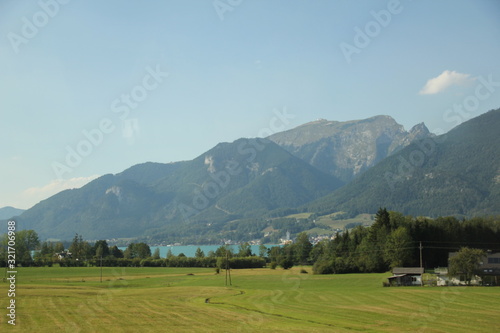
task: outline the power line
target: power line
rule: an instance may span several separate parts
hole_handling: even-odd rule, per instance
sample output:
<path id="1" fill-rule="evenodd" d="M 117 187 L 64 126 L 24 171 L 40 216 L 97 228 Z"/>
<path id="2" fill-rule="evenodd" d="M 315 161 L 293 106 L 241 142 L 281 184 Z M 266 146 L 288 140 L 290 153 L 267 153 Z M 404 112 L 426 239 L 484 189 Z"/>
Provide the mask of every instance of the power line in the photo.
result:
<path id="1" fill-rule="evenodd" d="M 430 243 L 438 243 L 443 244 L 441 243 L 458 244 L 479 244 L 483 245 L 488 244 L 500 245 L 500 243 L 486 242 L 478 242 L 460 241 L 423 241 L 421 242 Z"/>

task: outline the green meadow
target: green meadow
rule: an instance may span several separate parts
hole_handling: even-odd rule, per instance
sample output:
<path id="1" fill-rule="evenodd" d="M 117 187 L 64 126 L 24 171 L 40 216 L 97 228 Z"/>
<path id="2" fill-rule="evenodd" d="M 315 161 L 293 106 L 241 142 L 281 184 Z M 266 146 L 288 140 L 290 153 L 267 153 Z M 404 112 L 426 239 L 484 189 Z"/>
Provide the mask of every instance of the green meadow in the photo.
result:
<path id="1" fill-rule="evenodd" d="M 0 282 L 0 331 L 39 332 L 277 332 L 499 332 L 500 287 L 382 287 L 382 283 L 389 274 L 312 275 L 310 267 L 295 267 L 289 270 L 253 269 L 231 270 L 231 286 L 225 286 L 226 271 L 216 275 L 213 269 L 197 268 L 103 268 L 101 283 L 100 268 L 18 268 L 16 287 L 16 326 L 7 324 L 8 283 Z M 310 273 L 300 273 L 303 268 Z"/>

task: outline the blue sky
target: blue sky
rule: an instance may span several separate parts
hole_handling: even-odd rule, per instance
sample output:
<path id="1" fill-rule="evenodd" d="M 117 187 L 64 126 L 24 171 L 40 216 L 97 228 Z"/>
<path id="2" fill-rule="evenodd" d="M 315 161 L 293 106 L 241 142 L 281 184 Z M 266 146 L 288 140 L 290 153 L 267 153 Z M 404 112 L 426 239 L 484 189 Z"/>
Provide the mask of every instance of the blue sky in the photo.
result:
<path id="1" fill-rule="evenodd" d="M 448 131 L 459 123 L 500 106 L 500 3 L 496 1 L 365 1 L 241 0 L 115 1 L 48 0 L 32 1 L 3 0 L 0 4 L 0 206 L 27 208 L 65 188 L 78 187 L 100 175 L 120 172 L 135 164 L 150 161 L 165 163 L 192 159 L 219 143 L 290 128 L 320 118 L 341 121 L 366 118 L 381 114 L 391 115 L 407 129 L 423 121 L 430 130 L 439 133 Z"/>

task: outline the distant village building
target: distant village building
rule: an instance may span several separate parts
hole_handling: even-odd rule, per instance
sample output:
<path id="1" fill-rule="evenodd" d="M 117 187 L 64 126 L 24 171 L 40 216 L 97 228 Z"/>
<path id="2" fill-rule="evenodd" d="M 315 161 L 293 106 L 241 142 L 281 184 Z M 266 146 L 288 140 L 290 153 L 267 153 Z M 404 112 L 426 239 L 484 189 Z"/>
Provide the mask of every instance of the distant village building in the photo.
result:
<path id="1" fill-rule="evenodd" d="M 486 257 L 480 265 L 476 274 L 481 277 L 482 285 L 489 285 L 500 286 L 500 253 L 488 253 Z"/>
<path id="2" fill-rule="evenodd" d="M 290 232 L 288 231 L 287 231 L 285 240 L 284 238 L 280 239 L 280 245 L 284 245 L 291 244 L 294 242 L 290 239 Z"/>
<path id="3" fill-rule="evenodd" d="M 424 272 L 424 268 L 420 267 L 396 267 L 392 269 L 393 276 L 388 278 L 390 286 L 422 286 L 422 276 Z"/>
<path id="4" fill-rule="evenodd" d="M 436 276 L 436 285 L 439 286 L 446 286 L 450 285 L 450 280 L 448 274 L 448 268 L 446 267 L 439 267 L 434 269 L 434 273 Z"/>
<path id="5" fill-rule="evenodd" d="M 470 282 L 471 285 L 482 286 L 500 286 L 500 253 L 487 252 L 486 256 L 480 261 L 473 277 Z M 397 267 L 392 270 L 393 275 L 388 278 L 388 285 L 393 286 L 419 286 L 424 284 L 422 277 L 424 273 L 424 268 L 416 267 Z M 429 277 L 425 282 L 426 285 L 449 286 L 463 286 L 468 285 L 464 275 L 450 276 L 449 274 L 448 267 L 439 267 L 434 269 L 434 274 Z M 450 252 L 449 259 L 456 255 L 458 252 Z"/>
<path id="6" fill-rule="evenodd" d="M 61 252 L 59 253 L 55 253 L 55 257 L 56 255 L 59 260 L 67 259 L 71 259 L 72 257 L 72 253 L 68 252 Z"/>
<path id="7" fill-rule="evenodd" d="M 479 262 L 479 265 L 475 272 L 475 275 L 471 281 L 471 285 L 498 286 L 500 286 L 500 252 L 496 253 L 488 252 L 486 256 Z M 466 282 L 464 276 L 448 276 L 447 279 L 440 277 L 445 282 L 440 284 L 438 278 L 438 285 L 466 285 Z M 450 252 L 449 255 L 449 259 L 456 255 L 457 252 Z"/>

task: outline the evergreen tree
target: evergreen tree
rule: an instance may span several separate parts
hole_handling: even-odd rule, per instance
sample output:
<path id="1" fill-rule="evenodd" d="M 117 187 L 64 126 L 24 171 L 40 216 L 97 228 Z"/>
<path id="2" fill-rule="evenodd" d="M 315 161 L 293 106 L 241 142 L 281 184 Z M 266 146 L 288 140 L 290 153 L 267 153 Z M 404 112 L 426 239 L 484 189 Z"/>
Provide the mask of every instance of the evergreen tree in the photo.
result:
<path id="1" fill-rule="evenodd" d="M 410 263 L 411 259 L 412 252 L 414 245 L 409 232 L 405 227 L 400 227 L 390 233 L 387 239 L 385 246 L 384 258 L 386 262 L 391 268 L 404 266 Z"/>
<path id="2" fill-rule="evenodd" d="M 92 249 L 88 242 L 84 241 L 82 235 L 75 234 L 72 243 L 69 248 L 69 252 L 72 254 L 72 258 L 76 260 L 80 260 L 85 259 L 89 256 L 91 255 Z"/>
<path id="3" fill-rule="evenodd" d="M 116 258 L 123 258 L 124 256 L 123 251 L 119 249 L 116 245 L 115 245 L 110 248 L 110 255 L 111 255 Z"/>
<path id="4" fill-rule="evenodd" d="M 295 260 L 300 264 L 307 264 L 313 246 L 312 245 L 306 232 L 301 232 L 297 237 L 295 244 L 293 245 L 295 254 Z"/>
<path id="5" fill-rule="evenodd" d="M 198 258 L 204 258 L 205 256 L 204 252 L 202 251 L 200 247 L 198 247 L 195 253 L 195 257 Z"/>
<path id="6" fill-rule="evenodd" d="M 95 251 L 95 257 L 98 258 L 98 259 L 103 257 L 104 249 L 103 251 L 103 246 L 101 245 L 99 245 Z"/>
<path id="7" fill-rule="evenodd" d="M 162 258 L 160 256 L 160 249 L 157 247 L 154 252 L 152 258 L 154 259 L 158 259 Z"/>
<path id="8" fill-rule="evenodd" d="M 95 253 L 96 258 L 99 258 L 108 256 L 110 254 L 109 247 L 106 241 L 107 240 L 99 240 L 94 244 L 93 248 L 93 252 Z M 101 248 L 100 251 L 99 255 L 97 252 L 97 251 L 99 247 Z"/>

